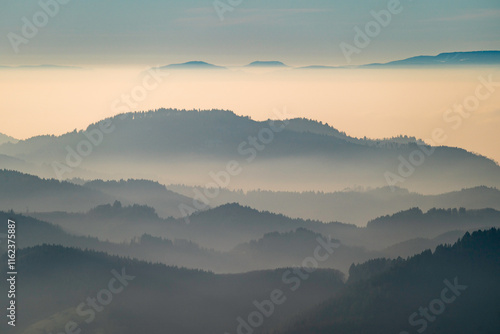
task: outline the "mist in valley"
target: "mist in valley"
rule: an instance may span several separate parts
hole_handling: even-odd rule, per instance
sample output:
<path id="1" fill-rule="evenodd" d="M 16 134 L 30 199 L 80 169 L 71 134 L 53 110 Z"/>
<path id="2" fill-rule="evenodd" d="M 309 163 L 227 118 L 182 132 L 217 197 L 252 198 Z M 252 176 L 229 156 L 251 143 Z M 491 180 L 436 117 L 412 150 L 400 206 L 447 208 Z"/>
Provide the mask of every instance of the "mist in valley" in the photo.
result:
<path id="1" fill-rule="evenodd" d="M 33 37 L 18 40 L 16 58 L 7 54 L 0 68 L 2 103 L 0 131 L 0 227 L 0 303 L 6 306 L 0 332 L 12 334 L 129 333 L 321 334 L 326 333 L 499 333 L 500 220 L 500 101 L 498 74 L 500 51 L 488 51 L 498 27 L 498 11 L 483 4 L 445 6 L 437 3 L 420 5 L 423 13 L 432 8 L 434 17 L 414 17 L 420 10 L 399 12 L 396 0 L 383 4 L 387 9 L 367 11 L 382 34 L 355 29 L 354 50 L 345 43 L 361 17 L 352 16 L 353 5 L 345 2 L 298 4 L 223 2 L 186 8 L 179 2 L 121 3 L 115 8 L 110 2 L 63 4 L 61 0 L 48 0 L 37 5 L 54 12 L 37 28 Z M 343 59 L 325 52 L 339 37 Z M 12 24 L 16 16 L 4 15 L 0 30 Z M 33 59 L 60 62 L 47 65 L 32 64 Z M 24 5 L 15 2 L 6 9 L 16 12 Z M 443 48 L 459 48 L 464 52 L 434 52 Z M 60 49 L 64 41 L 78 56 Z M 333 21 L 336 34 L 324 39 Z M 461 43 L 447 35 L 459 30 Z M 16 36 L 12 31 L 4 33 L 11 44 Z M 488 30 L 477 23 L 478 19 L 489 21 Z M 121 14 L 119 24 L 107 18 Z M 462 30 L 469 22 L 475 34 Z M 67 10 L 66 18 L 56 16 Z"/>

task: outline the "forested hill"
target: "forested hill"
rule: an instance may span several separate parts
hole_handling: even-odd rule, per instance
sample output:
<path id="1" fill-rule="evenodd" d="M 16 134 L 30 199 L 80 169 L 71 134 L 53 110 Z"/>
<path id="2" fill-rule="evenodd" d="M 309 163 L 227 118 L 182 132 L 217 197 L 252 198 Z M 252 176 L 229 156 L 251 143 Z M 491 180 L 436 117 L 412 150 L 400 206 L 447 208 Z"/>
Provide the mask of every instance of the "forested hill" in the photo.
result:
<path id="1" fill-rule="evenodd" d="M 452 246 L 448 245 L 439 246 L 434 253 L 426 251 L 407 260 L 385 261 L 377 261 L 351 268 L 351 274 L 357 277 L 340 295 L 309 311 L 274 333 L 301 334 L 310 334 L 337 333 L 341 334 L 360 333 L 372 333 L 377 334 L 409 332 L 430 333 L 496 333 L 500 325 L 500 309 L 498 277 L 500 277 L 500 230 L 493 229 L 467 234 Z M 426 318 L 425 312 L 430 312 Z"/>

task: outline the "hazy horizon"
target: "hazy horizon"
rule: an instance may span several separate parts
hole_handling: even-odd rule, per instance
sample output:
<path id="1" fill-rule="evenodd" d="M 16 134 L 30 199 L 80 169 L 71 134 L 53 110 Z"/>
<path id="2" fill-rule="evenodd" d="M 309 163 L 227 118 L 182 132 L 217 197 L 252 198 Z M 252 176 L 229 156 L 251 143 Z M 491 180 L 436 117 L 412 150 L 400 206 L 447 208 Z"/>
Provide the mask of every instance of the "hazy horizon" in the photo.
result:
<path id="1" fill-rule="evenodd" d="M 417 1 L 397 0 L 390 21 L 367 47 L 347 61 L 338 45 L 343 42 L 352 44 L 355 26 L 363 27 L 374 18 L 370 11 L 378 12 L 388 9 L 391 2 L 384 0 L 352 3 L 343 1 L 312 0 L 305 3 L 301 0 L 253 1 L 221 1 L 194 0 L 189 2 L 148 0 L 138 3 L 129 0 L 95 1 L 62 1 L 54 17 L 50 17 L 33 39 L 28 37 L 29 43 L 19 45 L 19 50 L 15 53 L 8 37 L 0 40 L 1 63 L 14 64 L 34 64 L 45 63 L 68 64 L 125 64 L 174 63 L 197 58 L 214 63 L 241 64 L 260 59 L 276 59 L 293 64 L 357 64 L 388 61 L 423 54 L 436 54 L 449 51 L 499 50 L 498 33 L 500 26 L 500 2 L 489 0 L 472 3 L 466 0 L 444 1 L 421 0 Z M 21 34 L 23 25 L 22 16 L 30 19 L 41 9 L 37 0 L 10 3 L 0 14 L 0 34 L 7 37 L 9 33 Z"/>

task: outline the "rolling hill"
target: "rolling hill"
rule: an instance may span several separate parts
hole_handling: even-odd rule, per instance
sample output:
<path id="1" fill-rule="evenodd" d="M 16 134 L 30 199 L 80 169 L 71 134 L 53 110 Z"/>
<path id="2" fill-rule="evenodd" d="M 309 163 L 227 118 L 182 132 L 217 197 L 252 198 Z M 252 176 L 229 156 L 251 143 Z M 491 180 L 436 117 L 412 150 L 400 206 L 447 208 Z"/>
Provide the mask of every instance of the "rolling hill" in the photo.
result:
<path id="1" fill-rule="evenodd" d="M 211 200 L 210 205 L 215 206 L 236 202 L 244 206 L 249 206 L 258 210 L 283 214 L 290 217 L 319 220 L 324 222 L 337 221 L 353 224 L 362 227 L 371 219 L 407 209 L 413 207 L 418 207 L 425 211 L 435 207 L 446 208 L 463 207 L 467 209 L 476 209 L 491 208 L 500 211 L 500 189 L 482 186 L 434 195 L 426 195 L 399 188 L 392 189 L 387 187 L 372 189 L 348 189 L 336 192 L 329 192 L 307 191 L 303 192 L 258 190 L 247 191 L 222 189 L 219 190 L 219 195 Z M 209 190 L 202 187 L 191 187 L 183 185 L 167 185 L 168 188 L 178 193 L 191 197 Z"/>
<path id="2" fill-rule="evenodd" d="M 282 275 L 291 269 L 287 268 L 233 275 L 218 275 L 208 272 L 173 267 L 116 257 L 97 252 L 45 245 L 19 251 L 17 267 L 23 274 L 19 275 L 17 301 L 22 306 L 22 315 L 12 333 L 24 333 L 28 334 L 64 331 L 66 323 L 72 322 L 83 331 L 97 333 L 101 332 L 126 334 L 140 331 L 153 332 L 201 333 L 206 332 L 215 333 L 236 332 L 240 317 L 248 322 L 248 315 L 256 310 L 255 304 L 273 297 L 279 302 L 273 310 L 273 317 L 268 317 L 260 328 L 269 328 L 280 323 L 337 293 L 344 285 L 342 274 L 334 270 L 319 269 L 308 275 L 308 279 L 302 282 L 300 289 L 292 290 L 296 282 L 282 281 Z M 103 300 L 104 289 L 111 289 L 112 303 L 107 303 L 92 314 L 90 304 L 84 305 L 91 297 Z M 5 291 L 7 280 L 1 280 L 0 287 Z M 0 300 L 5 304 L 7 294 L 2 294 Z M 6 322 L 1 322 L 2 333 L 6 330 Z M 1 260 L 7 261 L 4 255 Z M 1 273 L 5 276 L 4 268 Z"/>
<path id="3" fill-rule="evenodd" d="M 247 67 L 289 67 L 289 66 L 280 61 L 255 61 L 251 63 L 247 65 L 245 66 Z"/>
<path id="4" fill-rule="evenodd" d="M 216 184 L 229 185 L 233 188 L 280 190 L 294 189 L 301 191 L 313 189 L 324 191 L 336 191 L 361 184 L 374 187 L 393 185 L 428 193 L 444 192 L 482 185 L 500 187 L 500 167 L 493 161 L 458 148 L 424 146 L 410 140 L 402 141 L 397 139 L 384 141 L 362 141 L 338 135 L 334 129 L 323 129 L 327 134 L 311 131 L 311 126 L 295 122 L 291 129 L 287 129 L 288 121 L 259 122 L 221 110 L 190 111 L 161 109 L 156 111 L 129 113 L 104 120 L 89 126 L 86 131 L 75 131 L 59 136 L 36 137 L 13 144 L 7 143 L 0 146 L 0 153 L 38 164 L 46 163 L 54 167 L 54 177 L 73 178 L 73 165 L 88 172 L 94 180 L 100 172 L 107 179 L 133 178 L 159 181 L 164 184 L 181 183 L 193 185 Z M 226 169 L 228 163 L 233 161 L 234 175 L 229 181 L 214 178 Z M 408 165 L 417 153 L 424 158 L 414 167 Z M 103 134 L 100 128 L 106 128 L 109 133 Z M 91 139 L 99 145 L 90 144 Z"/>
<path id="5" fill-rule="evenodd" d="M 38 212 L 52 212 L 57 211 L 69 213 L 85 212 L 99 205 L 120 201 L 125 205 L 138 204 L 146 204 L 156 208 L 165 217 L 182 217 L 181 212 L 178 207 L 182 203 L 191 205 L 192 199 L 168 190 L 163 186 L 154 182 L 143 180 L 135 180 L 107 181 L 97 180 L 85 182 L 81 185 L 73 182 L 61 181 L 52 178 L 44 179 L 39 177 L 10 170 L 0 170 L 0 210 L 13 210 L 17 212 L 33 211 Z"/>
<path id="6" fill-rule="evenodd" d="M 224 67 L 215 65 L 202 61 L 190 61 L 188 62 L 175 64 L 171 64 L 159 67 L 156 69 L 167 70 L 204 70 L 211 69 L 209 70 L 218 69 L 227 69 Z"/>

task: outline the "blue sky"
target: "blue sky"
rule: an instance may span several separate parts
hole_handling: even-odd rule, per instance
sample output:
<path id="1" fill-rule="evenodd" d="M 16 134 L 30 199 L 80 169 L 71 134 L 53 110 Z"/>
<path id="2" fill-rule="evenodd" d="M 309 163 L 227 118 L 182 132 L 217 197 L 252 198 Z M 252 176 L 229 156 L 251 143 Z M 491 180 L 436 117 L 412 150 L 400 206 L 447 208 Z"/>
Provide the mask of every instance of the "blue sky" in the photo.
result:
<path id="1" fill-rule="evenodd" d="M 21 1 L 4 1 L 0 14 L 0 64 L 8 65 L 49 63 L 70 64 L 162 64 L 194 60 L 202 60 L 224 65 L 244 64 L 256 60 L 280 60 L 293 65 L 317 64 L 342 65 L 347 63 L 338 44 L 343 42 L 353 44 L 355 26 L 362 28 L 373 18 L 369 12 L 386 9 L 389 1 L 305 0 L 244 0 L 232 10 L 224 13 L 224 21 L 220 20 L 213 5 L 213 0 L 162 1 L 158 0 L 72 0 L 60 7 L 58 13 L 49 19 L 27 43 L 19 44 L 16 54 L 7 35 L 13 33 L 22 36 L 23 17 L 33 22 L 33 16 L 41 10 L 39 1 L 25 0 Z M 366 48 L 352 57 L 352 64 L 388 61 L 423 54 L 436 54 L 442 52 L 500 49 L 500 0 L 401 0 L 402 12 L 392 17 L 390 24 L 382 29 Z M 230 0 L 220 0 L 225 4 Z M 41 0 L 47 3 L 54 0 Z"/>

